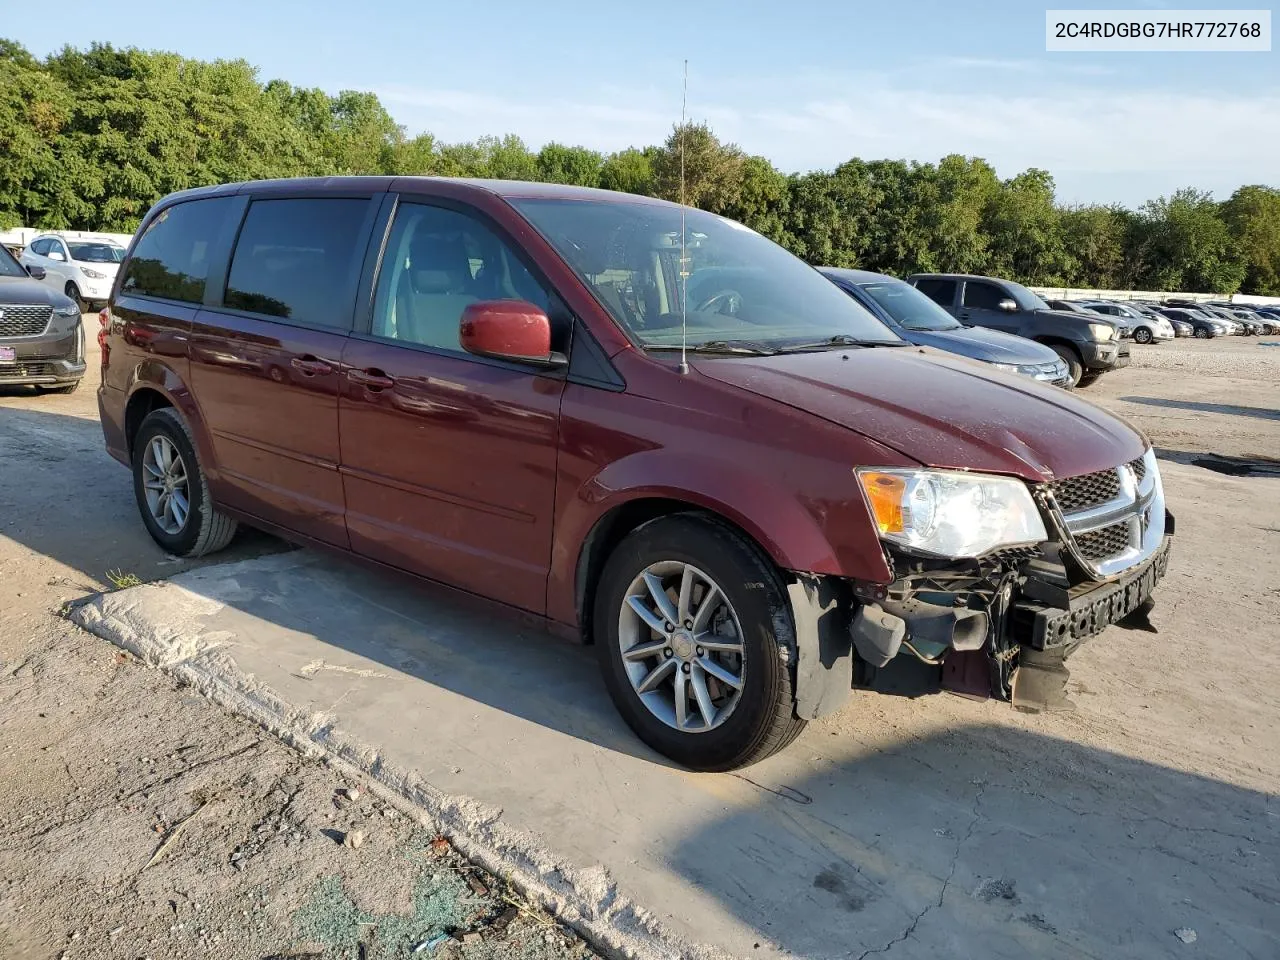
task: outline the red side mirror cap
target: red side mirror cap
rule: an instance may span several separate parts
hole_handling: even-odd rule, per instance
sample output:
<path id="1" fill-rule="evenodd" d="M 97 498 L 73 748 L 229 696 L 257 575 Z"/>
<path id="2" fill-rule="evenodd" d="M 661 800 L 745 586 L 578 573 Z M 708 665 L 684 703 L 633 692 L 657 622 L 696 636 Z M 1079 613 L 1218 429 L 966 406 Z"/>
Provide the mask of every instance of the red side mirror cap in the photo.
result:
<path id="1" fill-rule="evenodd" d="M 520 362 L 552 366 L 564 362 L 563 357 L 552 353 L 550 320 L 542 309 L 528 301 L 512 300 L 490 300 L 472 303 L 465 308 L 460 319 L 460 343 L 463 349 L 472 354 Z"/>

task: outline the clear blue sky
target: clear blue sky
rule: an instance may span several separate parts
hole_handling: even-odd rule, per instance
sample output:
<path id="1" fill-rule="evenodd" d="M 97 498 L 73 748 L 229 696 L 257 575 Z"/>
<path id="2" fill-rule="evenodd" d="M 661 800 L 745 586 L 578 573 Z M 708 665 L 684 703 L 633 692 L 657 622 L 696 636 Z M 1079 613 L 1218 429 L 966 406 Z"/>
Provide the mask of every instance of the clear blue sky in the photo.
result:
<path id="1" fill-rule="evenodd" d="M 108 5 L 71 0 L 21 9 L 14 5 L 0 31 L 42 56 L 67 44 L 83 47 L 94 41 L 169 50 L 197 58 L 244 58 L 259 67 L 260 77 L 325 88 L 373 90 L 411 134 L 429 130 L 446 142 L 511 132 L 536 148 L 551 139 L 609 150 L 661 141 L 679 116 L 681 61 L 690 59 L 689 116 L 788 171 L 832 166 L 851 156 L 932 161 L 952 151 L 986 157 L 1004 177 L 1034 165 L 1053 172 L 1062 201 L 1137 203 L 1188 184 L 1211 190 L 1221 199 L 1242 183 L 1280 183 L 1280 54 L 1049 54 L 1044 51 L 1044 9 L 1071 3 L 822 0 L 612 4 L 574 0 L 495 0 L 491 2 L 228 0 L 212 3 L 136 0 Z M 1158 0 L 1130 0 L 1115 8 L 1178 6 Z M 1248 7 L 1191 0 L 1181 7 Z"/>

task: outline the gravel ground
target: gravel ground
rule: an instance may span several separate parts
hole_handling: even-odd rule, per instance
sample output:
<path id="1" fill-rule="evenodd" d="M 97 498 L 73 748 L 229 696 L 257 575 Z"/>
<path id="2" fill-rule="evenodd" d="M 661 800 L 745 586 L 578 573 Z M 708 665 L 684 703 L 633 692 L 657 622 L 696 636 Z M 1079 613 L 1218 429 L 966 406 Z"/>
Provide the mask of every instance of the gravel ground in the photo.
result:
<path id="1" fill-rule="evenodd" d="M 111 585 L 112 575 L 156 580 L 195 565 L 164 556 L 146 536 L 132 506 L 127 473 L 103 453 L 94 400 L 96 368 L 79 393 L 62 398 L 0 388 L 0 870 L 0 959 L 246 957 L 250 958 L 399 956 L 443 930 L 480 936 L 441 944 L 417 956 L 456 952 L 472 960 L 501 956 L 577 956 L 586 945 L 532 910 L 509 910 L 508 891 L 434 839 L 434 827 L 367 794 L 352 802 L 341 792 L 356 786 L 66 622 L 58 614 L 69 600 Z M 1204 452 L 1246 457 L 1280 457 L 1280 348 L 1262 346 L 1270 337 L 1133 346 L 1134 363 L 1085 391 L 1083 395 L 1129 418 L 1149 434 L 1164 458 L 1185 462 Z M 1220 779 L 1274 790 L 1275 730 L 1233 740 L 1209 714 L 1184 733 L 1190 765 Z M 1215 521 L 1224 538 L 1194 532 L 1206 550 L 1200 565 L 1259 564 L 1267 552 L 1258 545 L 1280 530 L 1280 507 L 1242 519 L 1225 500 Z M 1177 691 L 1195 676 L 1136 661 L 1118 647 L 1097 655 L 1099 687 L 1138 731 L 1142 717 L 1119 675 L 1145 669 L 1152 702 L 1191 703 Z M 248 533 L 219 561 L 285 549 L 271 538 Z M 1195 613 L 1183 607 L 1180 632 L 1215 632 L 1215 607 Z M 1202 576 L 1193 542 L 1180 543 L 1180 577 L 1192 586 Z M 1266 717 L 1274 707 L 1274 688 L 1260 681 L 1247 687 Z M 1178 733 L 1159 740 L 1160 760 L 1177 767 Z M 1276 593 L 1259 593 L 1257 615 L 1274 623 Z M 1248 547 L 1235 547 L 1229 532 L 1248 522 Z M 358 848 L 338 842 L 355 830 L 365 834 Z M 1133 739 L 1134 752 L 1147 753 L 1146 741 Z M 1101 726 L 1081 735 L 1107 737 Z M 1232 716 L 1248 705 L 1231 701 Z"/>

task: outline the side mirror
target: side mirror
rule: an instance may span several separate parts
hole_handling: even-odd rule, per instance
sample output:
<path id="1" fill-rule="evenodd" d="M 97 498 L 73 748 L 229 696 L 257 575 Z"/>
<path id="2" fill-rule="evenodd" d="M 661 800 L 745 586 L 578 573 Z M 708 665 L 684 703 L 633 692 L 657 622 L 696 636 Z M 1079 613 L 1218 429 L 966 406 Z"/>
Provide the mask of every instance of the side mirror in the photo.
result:
<path id="1" fill-rule="evenodd" d="M 459 339 L 463 349 L 471 354 L 550 368 L 562 366 L 568 362 L 566 356 L 551 351 L 551 325 L 546 313 L 534 304 L 518 300 L 490 300 L 471 303 L 465 308 L 460 319 Z"/>
<path id="2" fill-rule="evenodd" d="M 50 250 L 46 255 L 48 259 L 61 262 L 65 262 L 66 258 L 59 250 Z"/>
<path id="3" fill-rule="evenodd" d="M 27 272 L 33 279 L 42 280 L 46 278 L 46 272 L 44 268 L 38 265 L 30 264 L 25 267 Z"/>
<path id="4" fill-rule="evenodd" d="M 998 305 L 999 309 L 1005 312 L 1017 312 L 1018 306 L 1014 300 L 1010 298 L 1005 298 L 1000 301 Z"/>

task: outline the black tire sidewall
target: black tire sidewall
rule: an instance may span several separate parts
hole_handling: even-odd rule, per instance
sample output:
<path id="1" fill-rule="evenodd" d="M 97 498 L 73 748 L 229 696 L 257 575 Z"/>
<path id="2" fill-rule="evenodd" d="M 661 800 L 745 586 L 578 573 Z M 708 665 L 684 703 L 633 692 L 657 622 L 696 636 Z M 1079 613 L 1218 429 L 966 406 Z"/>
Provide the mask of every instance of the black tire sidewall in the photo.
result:
<path id="1" fill-rule="evenodd" d="M 1051 347 L 1067 364 L 1073 387 L 1079 384 L 1084 372 L 1082 360 L 1079 355 L 1073 348 L 1051 343 Z"/>
<path id="2" fill-rule="evenodd" d="M 83 298 L 77 285 L 73 282 L 69 281 L 64 289 L 64 293 L 74 301 L 81 315 L 85 314 L 87 307 L 87 303 Z"/>
<path id="3" fill-rule="evenodd" d="M 794 645 L 788 605 L 778 578 L 744 541 L 723 525 L 690 514 L 654 520 L 631 533 L 609 557 L 598 584 L 593 615 L 594 635 L 604 681 L 617 708 L 630 727 L 650 747 L 691 769 L 707 771 L 726 770 L 749 763 L 758 743 L 781 709 L 792 712 L 790 667 L 783 660 L 783 649 Z M 618 638 L 618 618 L 623 597 L 632 580 L 648 565 L 665 559 L 691 563 L 715 580 L 728 597 L 744 633 L 744 690 L 731 716 L 719 727 L 705 733 L 679 733 L 651 714 L 635 693 L 623 666 Z M 779 620 L 786 635 L 779 637 Z"/>
<path id="4" fill-rule="evenodd" d="M 195 548 L 201 532 L 206 505 L 204 495 L 205 486 L 198 458 L 187 435 L 169 408 L 163 408 L 148 415 L 140 426 L 133 445 L 132 462 L 135 497 L 143 522 L 153 539 L 166 551 L 176 556 L 188 556 Z M 186 468 L 189 511 L 186 524 L 178 534 L 170 534 L 161 529 L 151 515 L 143 489 L 143 457 L 147 444 L 157 435 L 162 435 L 172 442 L 177 449 Z"/>

